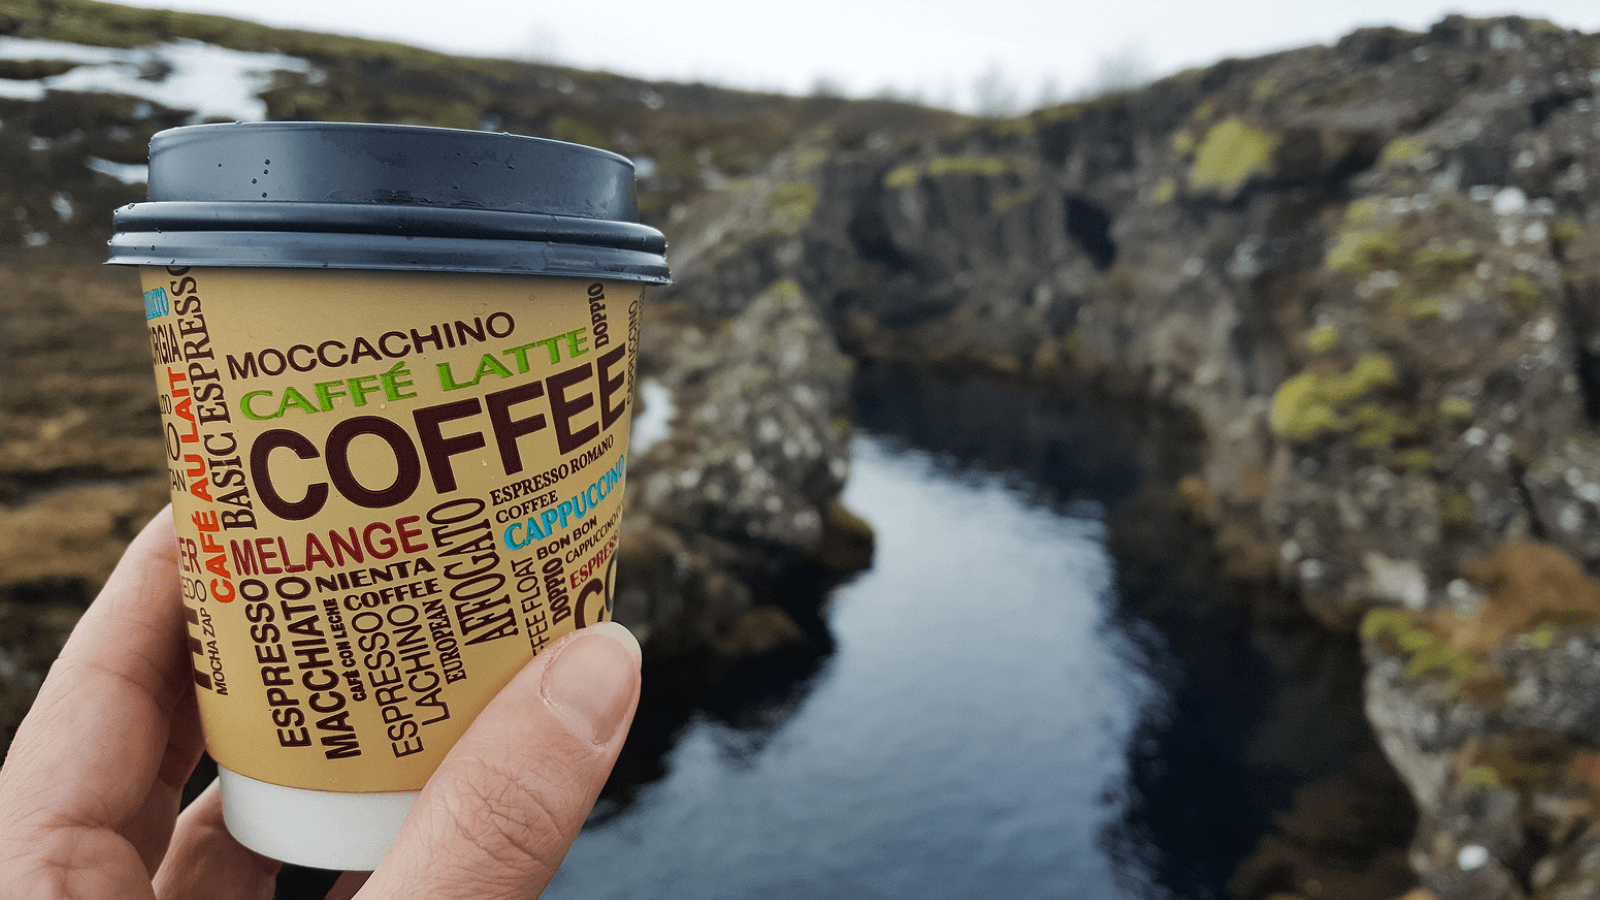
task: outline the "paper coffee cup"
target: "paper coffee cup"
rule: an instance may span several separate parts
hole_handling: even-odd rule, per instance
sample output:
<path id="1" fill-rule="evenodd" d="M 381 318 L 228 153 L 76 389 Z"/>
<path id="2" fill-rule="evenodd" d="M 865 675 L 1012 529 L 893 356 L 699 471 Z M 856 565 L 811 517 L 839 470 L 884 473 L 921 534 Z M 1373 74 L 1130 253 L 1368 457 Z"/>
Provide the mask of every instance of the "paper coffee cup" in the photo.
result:
<path id="1" fill-rule="evenodd" d="M 610 618 L 643 286 L 668 280 L 661 233 L 634 222 L 633 165 L 615 154 L 555 141 L 448 129 L 315 123 L 254 123 L 184 127 L 160 133 L 151 142 L 149 200 L 116 213 L 111 263 L 140 267 L 165 440 L 194 677 L 208 748 L 220 767 L 227 827 L 244 845 L 279 860 L 332 869 L 372 869 L 387 849 L 421 786 L 485 703 L 534 655 L 567 631 Z"/>

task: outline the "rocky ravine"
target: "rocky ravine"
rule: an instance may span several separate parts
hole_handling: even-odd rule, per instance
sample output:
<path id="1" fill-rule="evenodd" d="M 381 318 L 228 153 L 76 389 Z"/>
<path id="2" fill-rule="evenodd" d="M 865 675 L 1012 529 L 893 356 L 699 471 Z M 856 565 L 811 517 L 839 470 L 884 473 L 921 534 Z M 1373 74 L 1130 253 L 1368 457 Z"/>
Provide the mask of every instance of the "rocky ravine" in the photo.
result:
<path id="1" fill-rule="evenodd" d="M 1368 718 L 1423 815 L 1409 855 L 1424 897 L 1600 897 L 1600 560 L 1600 53 L 1600 39 L 1517 18 L 1483 21 L 1451 17 L 1424 34 L 1374 29 L 1319 47 L 1191 71 L 1133 93 L 1048 109 L 939 140 L 887 133 L 786 156 L 743 196 L 804 220 L 765 228 L 742 226 L 737 202 L 709 234 L 738 235 L 738 251 L 695 244 L 675 295 L 691 310 L 723 316 L 763 284 L 791 278 L 857 355 L 939 361 L 1170 404 L 1199 421 L 1203 464 L 1177 487 L 1210 528 L 1233 576 L 1298 600 L 1328 628 L 1360 633 L 1368 659 Z M 1315 897 L 1324 887 L 1305 879 L 1294 891 Z"/>
<path id="2" fill-rule="evenodd" d="M 1368 660 L 1368 717 L 1423 815 L 1409 855 L 1426 893 L 1441 898 L 1600 897 L 1600 465 L 1600 40 L 1531 21 L 1449 19 L 1424 34 L 1374 29 L 1319 47 L 1187 72 L 1138 91 L 953 131 L 849 116 L 812 120 L 790 147 L 733 181 L 715 172 L 715 154 L 693 155 L 705 193 L 667 217 L 678 284 L 653 307 L 645 374 L 670 389 L 676 413 L 667 436 L 633 466 L 620 612 L 662 658 L 751 654 L 803 636 L 784 598 L 863 562 L 868 533 L 833 501 L 845 472 L 842 403 L 848 352 L 1005 372 L 1040 385 L 1158 401 L 1199 423 L 1201 465 L 1175 488 L 1210 530 L 1232 576 L 1309 609 L 1327 628 L 1360 634 Z M 5 548 L 0 667 L 14 712 L 129 530 L 161 500 L 145 354 L 128 278 L 92 272 L 90 239 L 56 234 L 92 207 L 136 199 L 137 190 L 83 168 L 84 155 L 116 160 L 158 124 L 126 104 L 82 96 L 64 106 L 0 101 L 0 143 L 23 215 L 0 231 L 30 248 L 9 251 L 0 362 L 15 390 L 0 393 L 0 548 Z M 1271 889 L 1325 896 L 1326 883 L 1305 878 Z M 41 179 L 66 200 L 26 192 Z"/>

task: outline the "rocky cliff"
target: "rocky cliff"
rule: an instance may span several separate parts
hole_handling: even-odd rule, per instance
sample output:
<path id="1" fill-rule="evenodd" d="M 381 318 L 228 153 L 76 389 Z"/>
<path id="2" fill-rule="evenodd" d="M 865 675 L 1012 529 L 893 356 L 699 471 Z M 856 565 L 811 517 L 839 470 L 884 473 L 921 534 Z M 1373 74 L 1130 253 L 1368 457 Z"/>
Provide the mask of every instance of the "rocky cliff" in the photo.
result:
<path id="1" fill-rule="evenodd" d="M 1439 897 L 1600 897 L 1600 732 L 1595 678 L 1600 677 L 1600 443 L 1594 430 L 1600 399 L 1600 40 L 1531 20 L 1448 18 L 1424 34 L 1372 29 L 1324 46 L 1187 72 L 1145 88 L 929 139 L 885 131 L 858 143 L 834 142 L 809 170 L 783 162 L 763 186 L 771 205 L 805 199 L 805 224 L 748 241 L 722 265 L 686 276 L 678 295 L 704 314 L 724 314 L 755 282 L 790 277 L 813 299 L 851 353 L 934 361 L 1016 374 L 1036 383 L 1160 401 L 1198 422 L 1200 463 L 1176 488 L 1210 530 L 1232 576 L 1304 605 L 1329 629 L 1359 631 L 1369 661 L 1368 718 L 1423 815 L 1410 855 L 1424 892 Z M 1306 880 L 1286 887 L 1310 897 L 1323 889 Z"/>

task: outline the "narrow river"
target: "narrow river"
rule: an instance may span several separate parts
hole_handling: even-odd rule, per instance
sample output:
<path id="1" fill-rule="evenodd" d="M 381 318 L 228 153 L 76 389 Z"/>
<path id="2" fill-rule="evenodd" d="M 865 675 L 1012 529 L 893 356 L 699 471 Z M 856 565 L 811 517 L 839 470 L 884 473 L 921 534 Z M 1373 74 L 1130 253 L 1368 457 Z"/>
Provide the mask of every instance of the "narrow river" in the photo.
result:
<path id="1" fill-rule="evenodd" d="M 1251 642 L 1239 611 L 1199 587 L 1161 571 L 1113 554 L 1107 511 L 1135 493 L 1140 471 L 1103 417 L 988 386 L 889 380 L 865 388 L 846 504 L 873 524 L 878 541 L 874 568 L 835 591 L 823 613 L 832 641 L 787 685 L 692 710 L 668 741 L 658 774 L 590 822 L 545 897 L 557 900 L 740 898 L 946 898 L 1192 900 L 1226 897 L 1229 877 L 1300 783 L 1338 771 L 1351 739 L 1317 700 L 1317 679 L 1285 678 Z M 1014 430 L 1009 439 L 989 427 L 1003 420 Z"/>

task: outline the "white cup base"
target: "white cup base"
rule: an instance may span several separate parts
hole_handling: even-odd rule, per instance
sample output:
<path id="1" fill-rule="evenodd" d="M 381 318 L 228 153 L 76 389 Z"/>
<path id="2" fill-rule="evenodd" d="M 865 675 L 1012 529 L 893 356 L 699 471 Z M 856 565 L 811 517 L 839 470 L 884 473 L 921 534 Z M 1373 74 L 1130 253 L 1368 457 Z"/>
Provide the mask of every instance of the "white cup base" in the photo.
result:
<path id="1" fill-rule="evenodd" d="M 225 823 L 230 833 L 247 848 L 271 858 L 307 867 L 349 871 L 373 871 L 394 840 L 419 791 L 348 793 L 292 788 L 259 781 L 219 766 L 219 784 L 223 799 Z"/>

